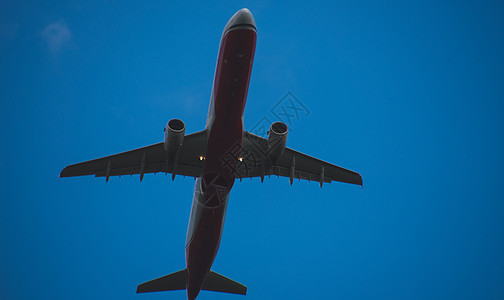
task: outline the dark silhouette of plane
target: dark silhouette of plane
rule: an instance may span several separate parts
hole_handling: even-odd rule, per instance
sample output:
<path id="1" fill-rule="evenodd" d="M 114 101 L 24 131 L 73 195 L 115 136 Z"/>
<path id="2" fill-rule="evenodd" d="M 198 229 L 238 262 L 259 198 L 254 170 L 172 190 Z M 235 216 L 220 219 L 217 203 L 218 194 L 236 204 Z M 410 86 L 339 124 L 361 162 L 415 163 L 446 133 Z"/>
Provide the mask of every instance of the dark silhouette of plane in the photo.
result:
<path id="1" fill-rule="evenodd" d="M 186 269 L 171 274 L 139 285 L 136 293 L 187 289 L 187 296 L 189 300 L 195 299 L 201 290 L 206 290 L 246 295 L 247 287 L 210 270 L 219 247 L 229 195 L 236 178 L 260 177 L 262 182 L 267 174 L 289 177 L 291 186 L 294 178 L 319 182 L 320 186 L 333 181 L 362 185 L 362 179 L 359 174 L 298 152 L 286 147 L 288 128 L 285 123 L 276 122 L 271 125 L 267 139 L 244 131 L 243 116 L 256 46 L 256 25 L 252 15 L 248 9 L 241 9 L 229 21 L 224 29 L 221 40 L 206 126 L 205 130 L 185 135 L 185 125 L 180 119 L 171 119 L 165 127 L 164 142 L 110 156 L 68 166 L 62 170 L 60 177 L 90 175 L 105 177 L 107 182 L 110 176 L 139 174 L 142 181 L 145 173 L 163 172 L 172 174 L 172 180 L 177 175 L 196 177 L 195 189 L 186 242 Z"/>

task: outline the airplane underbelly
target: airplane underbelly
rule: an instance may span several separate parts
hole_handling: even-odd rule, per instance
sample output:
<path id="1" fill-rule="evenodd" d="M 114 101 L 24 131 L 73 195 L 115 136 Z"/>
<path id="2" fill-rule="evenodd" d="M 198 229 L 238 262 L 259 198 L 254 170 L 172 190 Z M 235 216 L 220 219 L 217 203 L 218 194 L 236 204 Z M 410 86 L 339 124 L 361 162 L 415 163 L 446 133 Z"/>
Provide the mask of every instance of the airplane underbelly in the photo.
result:
<path id="1" fill-rule="evenodd" d="M 213 262 L 219 248 L 230 191 L 235 181 L 235 171 L 241 149 L 243 132 L 243 113 L 245 106 L 255 49 L 256 35 L 255 30 L 238 28 L 225 33 L 222 39 L 218 58 L 213 90 L 209 132 L 204 164 L 201 177 L 197 179 L 186 244 L 187 284 L 188 293 L 194 296 L 198 293 Z"/>
<path id="2" fill-rule="evenodd" d="M 227 206 L 229 193 L 223 194 L 218 205 L 207 206 L 207 201 L 209 196 L 201 191 L 202 178 L 198 178 L 196 189 L 200 191 L 195 193 L 191 215 L 191 222 L 188 231 L 186 250 L 187 282 L 187 289 L 193 293 L 197 293 L 203 284 L 206 276 L 209 271 L 218 251 L 222 234 Z"/>
<path id="3" fill-rule="evenodd" d="M 249 29 L 236 29 L 224 34 L 219 53 L 213 90 L 213 121 L 209 129 L 207 149 L 203 171 L 203 176 L 211 177 L 210 173 L 224 177 L 219 179 L 231 189 L 234 182 L 236 165 L 241 148 L 243 129 L 243 113 L 245 107 L 256 43 L 256 32 Z"/>

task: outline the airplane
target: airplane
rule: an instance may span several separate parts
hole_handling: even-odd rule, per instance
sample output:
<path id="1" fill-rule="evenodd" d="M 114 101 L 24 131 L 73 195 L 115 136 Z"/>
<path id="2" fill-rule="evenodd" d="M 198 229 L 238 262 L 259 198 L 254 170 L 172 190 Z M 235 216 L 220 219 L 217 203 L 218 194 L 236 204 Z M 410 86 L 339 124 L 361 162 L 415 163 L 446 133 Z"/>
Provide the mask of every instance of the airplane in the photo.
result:
<path id="1" fill-rule="evenodd" d="M 294 178 L 318 182 L 320 186 L 333 181 L 362 185 L 362 177 L 357 173 L 304 154 L 286 147 L 288 127 L 285 123 L 277 121 L 270 126 L 267 139 L 244 130 L 243 118 L 254 57 L 257 37 L 255 21 L 250 11 L 245 8 L 235 13 L 228 22 L 222 33 L 206 125 L 204 130 L 186 135 L 184 122 L 179 119 L 170 119 L 164 130 L 164 141 L 146 147 L 67 166 L 61 172 L 59 177 L 68 177 L 88 175 L 105 178 L 108 183 L 110 176 L 139 174 L 141 182 L 145 173 L 171 173 L 173 181 L 176 175 L 195 177 L 196 181 L 185 246 L 186 269 L 138 285 L 137 293 L 177 290 L 186 290 L 188 300 L 194 300 L 202 290 L 246 295 L 247 287 L 215 272 L 211 268 L 219 248 L 228 201 L 230 192 L 236 179 L 260 177 L 262 183 L 266 176 L 275 175 L 289 178 L 291 186 Z"/>

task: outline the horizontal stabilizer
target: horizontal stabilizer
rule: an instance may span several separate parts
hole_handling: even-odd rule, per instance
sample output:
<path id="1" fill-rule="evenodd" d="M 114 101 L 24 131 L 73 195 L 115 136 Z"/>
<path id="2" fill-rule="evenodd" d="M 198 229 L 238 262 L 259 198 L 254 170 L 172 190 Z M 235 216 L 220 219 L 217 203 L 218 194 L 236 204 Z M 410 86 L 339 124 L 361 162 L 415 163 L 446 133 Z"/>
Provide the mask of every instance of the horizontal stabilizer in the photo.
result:
<path id="1" fill-rule="evenodd" d="M 185 269 L 156 279 L 140 284 L 137 288 L 137 293 L 156 292 L 160 291 L 181 290 L 185 290 L 186 288 L 187 274 L 187 270 Z"/>
<path id="2" fill-rule="evenodd" d="M 186 289 L 187 275 L 187 269 L 179 271 L 141 284 L 137 288 L 137 293 L 156 292 L 162 291 L 181 290 Z M 241 284 L 212 271 L 210 271 L 207 275 L 201 289 L 211 291 L 228 293 L 246 295 L 247 287 Z"/>
<path id="3" fill-rule="evenodd" d="M 220 292 L 236 294 L 246 295 L 247 287 L 239 283 L 212 271 L 210 271 L 207 275 L 202 287 L 202 290 L 204 290 Z"/>

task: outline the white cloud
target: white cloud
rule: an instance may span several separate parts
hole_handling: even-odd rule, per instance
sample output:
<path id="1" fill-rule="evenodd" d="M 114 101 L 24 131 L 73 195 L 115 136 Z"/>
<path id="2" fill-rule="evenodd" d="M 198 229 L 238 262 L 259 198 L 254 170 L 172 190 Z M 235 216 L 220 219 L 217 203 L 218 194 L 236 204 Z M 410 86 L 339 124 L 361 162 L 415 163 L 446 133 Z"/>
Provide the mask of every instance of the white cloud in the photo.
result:
<path id="1" fill-rule="evenodd" d="M 57 21 L 59 22 L 52 23 L 46 26 L 42 33 L 42 37 L 47 44 L 49 50 L 52 55 L 57 54 L 70 40 L 72 36 L 70 31 L 65 23 L 61 21 Z"/>

